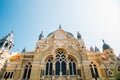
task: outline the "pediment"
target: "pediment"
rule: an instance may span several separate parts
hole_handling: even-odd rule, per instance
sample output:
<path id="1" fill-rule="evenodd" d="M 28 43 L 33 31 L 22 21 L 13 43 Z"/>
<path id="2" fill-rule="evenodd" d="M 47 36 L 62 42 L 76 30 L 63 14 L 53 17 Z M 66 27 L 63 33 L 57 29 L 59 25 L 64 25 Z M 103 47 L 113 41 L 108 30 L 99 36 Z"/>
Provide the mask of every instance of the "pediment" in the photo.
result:
<path id="1" fill-rule="evenodd" d="M 48 34 L 47 38 L 40 40 L 37 42 L 36 46 L 38 49 L 42 49 L 43 50 L 49 48 L 49 46 L 58 47 L 64 47 L 62 46 L 66 47 L 70 45 L 74 46 L 75 48 L 79 48 L 81 47 L 76 47 L 76 45 L 77 45 L 81 42 L 77 41 L 79 40 L 75 38 L 72 34 L 72 33 L 64 31 L 63 29 L 59 29 L 55 31 L 50 33 L 51 34 Z"/>

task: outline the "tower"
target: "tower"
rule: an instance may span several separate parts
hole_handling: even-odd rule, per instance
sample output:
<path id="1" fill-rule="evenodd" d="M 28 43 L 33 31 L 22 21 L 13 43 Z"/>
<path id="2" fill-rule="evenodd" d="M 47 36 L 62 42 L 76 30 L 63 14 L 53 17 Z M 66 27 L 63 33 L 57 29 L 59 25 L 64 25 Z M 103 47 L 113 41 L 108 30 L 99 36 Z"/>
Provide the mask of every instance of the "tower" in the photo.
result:
<path id="1" fill-rule="evenodd" d="M 102 48 L 103 50 L 103 55 L 105 55 L 108 59 L 110 61 L 116 61 L 117 59 L 112 48 L 107 44 L 106 44 L 104 40 L 103 39 L 103 44 Z"/>
<path id="2" fill-rule="evenodd" d="M 3 67 L 5 63 L 5 62 L 9 61 L 9 59 L 12 47 L 13 47 L 13 31 L 10 32 L 12 33 L 10 33 L 6 36 L 1 39 L 0 40 L 0 72 Z"/>
<path id="3" fill-rule="evenodd" d="M 18 55 L 17 59 L 11 60 L 10 61 L 6 63 L 6 67 L 5 67 L 4 71 L 0 72 L 0 80 L 8 80 L 6 79 L 13 80 L 58 80 L 102 80 L 100 79 L 109 80 L 113 80 L 114 76 L 114 72 L 113 71 L 117 61 L 115 60 L 117 59 L 111 47 L 103 41 L 103 45 L 102 50 L 103 48 L 103 52 L 102 54 L 96 46 L 94 47 L 96 48 L 91 47 L 91 51 L 87 50 L 84 40 L 82 38 L 80 33 L 78 32 L 76 37 L 70 32 L 64 31 L 59 25 L 59 29 L 58 29 L 55 31 L 48 34 L 46 38 L 43 38 L 43 30 L 41 33 L 37 42 L 36 43 L 35 50 L 30 52 L 27 52 L 25 48 L 23 49 L 22 54 Z M 6 56 L 3 57 L 7 57 L 8 60 L 10 50 L 13 45 L 13 34 L 11 33 L 9 34 L 1 40 L 1 49 L 4 49 L 4 53 L 1 54 Z M 120 70 L 120 66 L 117 66 L 118 70 Z M 108 59 L 102 59 L 105 58 L 108 57 Z M 9 45 L 5 46 L 7 42 L 7 44 Z M 3 59 L 4 61 L 6 60 L 4 59 Z M 9 36 L 9 40 L 8 38 Z M 1 75 L 2 73 L 2 77 Z"/>
<path id="4" fill-rule="evenodd" d="M 118 61 L 116 56 L 112 48 L 107 44 L 106 44 L 104 40 L 103 41 L 103 46 L 102 47 L 103 51 L 102 55 L 104 60 L 103 61 L 106 71 L 108 79 L 109 79 L 115 75 L 114 72 L 116 66 L 118 66 L 118 62 L 120 61 Z"/>
<path id="5" fill-rule="evenodd" d="M 10 33 L 6 36 L 1 39 L 0 42 L 0 49 L 10 51 L 12 49 L 13 45 L 13 31 L 10 32 L 12 33 Z"/>

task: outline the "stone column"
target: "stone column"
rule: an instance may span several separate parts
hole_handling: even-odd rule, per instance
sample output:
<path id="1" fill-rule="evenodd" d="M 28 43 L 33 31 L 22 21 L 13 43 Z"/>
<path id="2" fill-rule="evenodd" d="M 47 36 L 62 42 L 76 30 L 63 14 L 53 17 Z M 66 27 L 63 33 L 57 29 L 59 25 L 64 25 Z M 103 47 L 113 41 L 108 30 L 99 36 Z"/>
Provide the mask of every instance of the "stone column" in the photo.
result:
<path id="1" fill-rule="evenodd" d="M 89 62 L 85 61 L 84 61 L 82 65 L 82 74 L 83 72 L 82 76 L 84 76 L 83 79 L 84 80 L 92 80 L 92 76 L 90 71 Z"/>
<path id="2" fill-rule="evenodd" d="M 40 71 L 41 69 L 40 64 L 34 64 L 33 62 L 32 67 L 31 73 L 30 80 L 40 80 Z"/>

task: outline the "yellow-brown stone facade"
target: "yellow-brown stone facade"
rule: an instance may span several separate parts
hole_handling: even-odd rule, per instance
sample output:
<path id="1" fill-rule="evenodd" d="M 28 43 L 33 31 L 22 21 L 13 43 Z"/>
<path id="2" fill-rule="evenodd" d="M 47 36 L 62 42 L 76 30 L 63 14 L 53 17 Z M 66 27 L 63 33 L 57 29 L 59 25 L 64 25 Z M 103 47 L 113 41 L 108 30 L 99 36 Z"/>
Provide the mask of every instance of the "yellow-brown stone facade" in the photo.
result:
<path id="1" fill-rule="evenodd" d="M 76 39 L 71 33 L 67 32 L 60 28 L 54 32 L 50 33 L 48 37 L 44 39 L 40 36 L 39 40 L 37 41 L 35 50 L 32 52 L 25 52 L 21 53 L 21 57 L 19 60 L 13 61 L 6 63 L 6 66 L 2 76 L 1 80 L 108 80 L 109 76 L 108 73 L 108 69 L 109 69 L 114 66 L 109 66 L 106 64 L 110 64 L 109 61 L 104 61 L 101 56 L 102 56 L 102 53 L 99 52 L 89 51 L 86 49 L 84 41 L 79 36 L 79 39 Z M 112 75 L 110 78 L 112 79 Z"/>
<path id="2" fill-rule="evenodd" d="M 10 52 L 9 51 L 5 51 L 2 49 L 0 49 L 0 72 L 3 67 L 5 62 L 8 61 L 8 60 L 10 56 Z"/>

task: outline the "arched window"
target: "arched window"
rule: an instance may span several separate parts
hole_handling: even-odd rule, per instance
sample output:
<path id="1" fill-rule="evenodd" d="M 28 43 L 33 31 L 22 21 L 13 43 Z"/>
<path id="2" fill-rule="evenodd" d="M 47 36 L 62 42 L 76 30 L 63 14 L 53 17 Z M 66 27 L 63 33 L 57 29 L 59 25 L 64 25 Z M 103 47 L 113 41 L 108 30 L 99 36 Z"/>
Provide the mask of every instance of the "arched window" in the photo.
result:
<path id="1" fill-rule="evenodd" d="M 27 79 L 30 79 L 31 69 L 32 69 L 32 65 L 30 65 L 28 69 L 28 72 Z"/>
<path id="2" fill-rule="evenodd" d="M 98 72 L 98 71 L 95 64 L 94 63 L 94 68 L 97 79 L 99 77 Z"/>
<path id="3" fill-rule="evenodd" d="M 113 75 L 112 71 L 110 71 L 108 72 L 110 77 L 114 76 Z"/>
<path id="4" fill-rule="evenodd" d="M 56 71 L 55 69 L 56 75 L 60 75 L 60 62 L 58 61 L 55 63 L 56 67 L 55 65 L 56 69 L 55 67 Z"/>
<path id="5" fill-rule="evenodd" d="M 90 63 L 90 68 L 92 76 L 93 79 L 94 77 L 94 71 L 92 65 Z"/>
<path id="6" fill-rule="evenodd" d="M 5 47 L 8 47 L 9 44 L 7 43 L 6 42 Z"/>
<path id="7" fill-rule="evenodd" d="M 3 79 L 12 79 L 13 75 L 13 72 L 5 72 L 4 77 L 3 75 Z"/>
<path id="8" fill-rule="evenodd" d="M 71 58 L 69 58 L 69 65 L 70 75 L 76 75 L 76 65 L 73 59 Z"/>
<path id="9" fill-rule="evenodd" d="M 97 68 L 95 64 L 92 63 L 94 62 L 91 62 L 90 67 L 91 72 L 92 76 L 92 78 L 99 78 L 99 76 Z"/>
<path id="10" fill-rule="evenodd" d="M 55 66 L 55 74 L 58 75 L 66 75 L 66 56 L 64 52 L 60 51 L 58 51 L 56 55 L 55 61 L 56 59 Z"/>
<path id="11" fill-rule="evenodd" d="M 52 55 L 47 57 L 45 60 L 45 69 L 41 69 L 41 71 L 40 77 L 42 77 L 43 76 L 42 72 L 43 73 L 42 71 L 45 70 L 44 76 L 54 75 L 56 75 L 53 77 L 61 75 L 68 76 L 68 75 L 72 76 L 75 75 L 73 76 L 79 75 L 81 78 L 81 70 L 80 69 L 76 69 L 76 62 L 77 62 L 75 58 L 73 56 L 69 55 L 67 55 L 65 51 L 61 49 L 60 48 L 57 52 L 56 50 L 56 53 L 53 57 Z"/>
<path id="12" fill-rule="evenodd" d="M 26 65 L 24 69 L 24 72 L 23 79 L 26 79 L 26 77 L 28 69 L 28 65 Z"/>
<path id="13" fill-rule="evenodd" d="M 66 62 L 64 60 L 61 65 L 62 65 L 62 75 L 66 75 Z"/>
<path id="14" fill-rule="evenodd" d="M 4 79 L 8 79 L 10 75 L 10 72 L 5 72 Z"/>
<path id="15" fill-rule="evenodd" d="M 7 73 L 6 71 L 3 78 L 5 79 L 6 77 Z"/>
<path id="16" fill-rule="evenodd" d="M 49 58 L 47 62 L 46 63 L 46 75 L 52 75 L 52 64 L 53 58 Z"/>
<path id="17" fill-rule="evenodd" d="M 10 77 L 11 80 L 13 76 L 13 72 L 11 72 Z"/>
<path id="18" fill-rule="evenodd" d="M 23 79 L 30 79 L 30 76 L 32 67 L 31 63 L 27 63 L 29 64 L 25 66 L 23 75 Z"/>
<path id="19" fill-rule="evenodd" d="M 113 72 L 109 69 L 107 69 L 107 72 L 109 77 L 113 77 Z"/>

